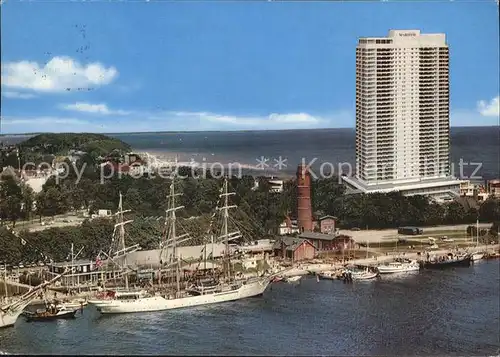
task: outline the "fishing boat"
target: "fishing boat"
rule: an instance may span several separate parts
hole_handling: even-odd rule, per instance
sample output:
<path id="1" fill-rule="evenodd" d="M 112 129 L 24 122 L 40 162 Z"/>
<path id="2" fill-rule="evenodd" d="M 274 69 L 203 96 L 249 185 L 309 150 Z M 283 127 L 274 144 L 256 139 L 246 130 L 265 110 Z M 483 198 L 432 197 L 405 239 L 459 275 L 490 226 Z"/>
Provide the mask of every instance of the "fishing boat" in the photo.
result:
<path id="1" fill-rule="evenodd" d="M 420 266 L 417 261 L 403 260 L 397 260 L 386 264 L 378 265 L 377 269 L 380 274 L 402 273 L 407 272 L 420 271 Z"/>
<path id="2" fill-rule="evenodd" d="M 426 261 L 421 262 L 421 266 L 426 269 L 444 269 L 454 267 L 469 267 L 472 261 L 471 254 L 458 254 L 448 253 L 448 255 L 438 257 L 433 259 L 429 259 Z"/>
<path id="3" fill-rule="evenodd" d="M 29 291 L 14 301 L 6 305 L 0 306 L 0 328 L 5 327 L 13 326 L 23 311 L 38 295 L 44 289 L 57 281 L 61 279 L 62 276 L 67 274 L 70 270 L 66 270 L 66 271 L 50 280 L 39 285 L 33 288 Z"/>
<path id="4" fill-rule="evenodd" d="M 223 189 L 220 197 L 224 199 L 224 206 L 217 209 L 223 212 L 222 236 L 218 237 L 225 243 L 225 254 L 223 268 L 223 276 L 213 276 L 214 281 L 209 288 L 198 282 L 194 282 L 181 289 L 180 272 L 182 259 L 178 253 L 177 247 L 179 243 L 189 239 L 179 240 L 188 235 L 176 236 L 176 211 L 184 207 L 175 205 L 175 197 L 179 195 L 174 192 L 175 180 L 170 184 L 169 206 L 167 210 L 166 225 L 169 235 L 160 245 L 162 249 L 169 250 L 170 261 L 165 268 L 174 273 L 175 280 L 173 289 L 164 289 L 155 292 L 149 291 L 116 293 L 112 294 L 105 300 L 89 300 L 89 304 L 94 305 L 103 314 L 112 314 L 142 312 L 159 311 L 179 308 L 183 308 L 232 301 L 262 295 L 270 283 L 270 278 L 264 276 L 247 279 L 235 279 L 233 272 L 231 271 L 229 241 L 242 237 L 239 231 L 228 233 L 228 225 L 229 209 L 237 206 L 229 206 L 229 196 L 235 193 L 228 193 L 228 182 L 225 178 Z M 214 240 L 212 234 L 212 257 Z"/>
<path id="5" fill-rule="evenodd" d="M 24 311 L 23 314 L 28 322 L 35 321 L 49 321 L 59 319 L 67 319 L 74 318 L 77 310 L 75 309 L 68 309 L 63 306 L 56 306 L 55 304 L 51 304 L 44 309 L 40 309 L 35 312 Z"/>

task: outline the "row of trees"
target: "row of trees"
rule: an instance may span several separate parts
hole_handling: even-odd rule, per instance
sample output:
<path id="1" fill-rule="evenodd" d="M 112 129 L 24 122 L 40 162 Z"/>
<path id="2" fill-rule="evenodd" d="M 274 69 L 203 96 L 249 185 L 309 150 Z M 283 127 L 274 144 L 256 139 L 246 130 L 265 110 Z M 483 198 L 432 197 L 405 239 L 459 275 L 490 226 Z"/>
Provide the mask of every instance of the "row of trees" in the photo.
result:
<path id="1" fill-rule="evenodd" d="M 58 181 L 53 177 L 48 180 L 37 196 L 27 184 L 17 184 L 13 178 L 8 177 L 0 182 L 0 218 L 10 221 L 14 225 L 20 219 L 31 219 L 35 214 L 39 219 L 86 208 L 92 213 L 100 209 L 114 210 L 117 206 L 120 191 L 124 196 L 124 206 L 142 216 L 156 216 L 163 215 L 166 208 L 170 180 L 158 177 L 151 179 L 145 177 L 138 179 L 125 176 L 121 178 L 115 177 L 102 182 L 83 177 L 80 182 L 67 178 Z M 408 225 L 426 226 L 444 224 L 472 223 L 478 220 L 491 223 L 500 217 L 500 200 L 490 198 L 477 209 L 466 209 L 459 202 L 453 202 L 443 205 L 432 202 L 424 196 L 405 197 L 399 193 L 346 195 L 343 188 L 334 178 L 314 180 L 312 190 L 312 200 L 313 210 L 316 216 L 333 215 L 339 219 L 339 225 L 346 228 L 356 227 L 365 228 L 387 228 Z M 237 195 L 232 198 L 234 204 L 238 205 L 241 215 L 259 223 L 261 234 L 274 234 L 286 215 L 296 216 L 297 188 L 294 180 L 286 182 L 282 194 L 269 192 L 269 186 L 264 178 L 259 179 L 259 188 L 254 190 L 254 177 L 244 175 L 241 179 L 233 177 L 230 181 L 230 185 Z M 183 193 L 178 203 L 186 207 L 180 215 L 186 217 L 210 214 L 218 203 L 221 186 L 221 180 L 213 178 L 198 179 L 190 177 L 179 181 L 175 190 Z"/>
<path id="2" fill-rule="evenodd" d="M 161 217 L 165 214 L 170 179 L 144 177 L 137 179 L 127 176 L 120 177 L 116 176 L 101 182 L 99 173 L 95 166 L 86 165 L 86 169 L 80 181 L 72 170 L 65 179 L 50 178 L 39 193 L 35 195 L 31 188 L 8 177 L 0 182 L 0 216 L 3 225 L 7 220 L 14 225 L 19 219 L 32 220 L 77 210 L 86 209 L 93 213 L 100 209 L 116 210 L 120 191 L 124 195 L 124 207 L 133 211 L 130 218 L 135 220 L 128 229 L 130 242 L 139 244 L 146 249 L 158 247 L 158 237 L 162 234 L 163 224 Z M 313 180 L 312 196 L 313 211 L 316 216 L 331 215 L 338 217 L 338 224 L 342 229 L 354 227 L 376 229 L 409 225 L 424 226 L 446 224 L 475 223 L 476 219 L 486 222 L 496 221 L 500 215 L 500 200 L 490 198 L 477 209 L 467 210 L 457 202 L 441 205 L 431 202 L 424 196 L 405 197 L 398 193 L 362 195 L 345 195 L 343 186 L 334 178 Z M 283 193 L 270 193 L 268 182 L 263 178 L 259 178 L 259 186 L 256 190 L 254 178 L 250 175 L 230 179 L 230 189 L 237 193 L 231 197 L 231 203 L 238 206 L 230 223 L 231 228 L 239 229 L 248 240 L 275 234 L 286 216 L 296 217 L 297 203 L 297 189 L 295 180 L 286 181 Z M 89 247 L 84 253 L 86 257 L 93 258 L 101 249 L 106 250 L 109 246 L 113 223 L 108 220 L 100 221 L 85 222 L 81 227 L 54 228 L 39 232 L 21 232 L 21 238 L 30 243 L 24 246 L 19 245 L 20 239 L 15 239 L 5 230 L 0 232 L 0 260 L 7 259 L 15 261 L 17 257 L 28 256 L 34 261 L 39 254 L 32 244 L 42 247 L 53 259 L 64 259 L 71 242 Z M 210 219 L 219 200 L 221 180 L 214 178 L 196 178 L 191 176 L 177 182 L 175 191 L 184 193 L 177 200 L 185 208 L 179 212 L 181 229 L 188 231 L 194 238 L 193 243 L 201 243 L 206 236 L 211 220 L 213 229 L 220 227 L 220 221 Z M 183 168 L 180 173 L 189 176 L 191 169 Z M 78 170 L 82 167 L 84 160 L 77 165 Z"/>

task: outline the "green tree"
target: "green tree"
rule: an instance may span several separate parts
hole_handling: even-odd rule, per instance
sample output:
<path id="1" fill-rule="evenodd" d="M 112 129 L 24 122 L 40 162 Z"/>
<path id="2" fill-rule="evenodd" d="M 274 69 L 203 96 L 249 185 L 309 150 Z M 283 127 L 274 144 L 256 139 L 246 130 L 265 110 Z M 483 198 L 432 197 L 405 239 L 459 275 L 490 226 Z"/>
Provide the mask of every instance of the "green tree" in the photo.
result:
<path id="1" fill-rule="evenodd" d="M 35 199 L 35 194 L 33 190 L 30 186 L 26 184 L 22 184 L 21 186 L 22 198 L 22 205 L 23 217 L 28 220 L 30 220 L 33 211 Z"/>
<path id="2" fill-rule="evenodd" d="M 16 222 L 21 216 L 23 196 L 20 186 L 16 182 L 13 177 L 7 177 L 0 182 L 0 217 L 3 219 L 7 219 L 11 221 L 14 227 Z"/>
<path id="3" fill-rule="evenodd" d="M 483 202 L 480 207 L 479 212 L 480 220 L 484 222 L 490 222 L 497 221 L 500 216 L 500 199 L 494 198 L 490 198 Z"/>
<path id="4" fill-rule="evenodd" d="M 0 262 L 7 264 L 18 264 L 21 259 L 21 248 L 20 239 L 15 236 L 12 232 L 4 227 L 0 227 Z"/>
<path id="5" fill-rule="evenodd" d="M 456 202 L 452 202 L 446 205 L 446 222 L 450 224 L 459 223 L 463 223 L 466 216 L 466 213 L 464 208 L 460 203 Z"/>
<path id="6" fill-rule="evenodd" d="M 42 216 L 54 216 L 66 212 L 67 210 L 66 200 L 58 189 L 57 187 L 50 187 L 47 191 L 43 190 L 37 195 L 36 206 L 36 210 L 37 214 L 40 218 L 40 222 Z"/>

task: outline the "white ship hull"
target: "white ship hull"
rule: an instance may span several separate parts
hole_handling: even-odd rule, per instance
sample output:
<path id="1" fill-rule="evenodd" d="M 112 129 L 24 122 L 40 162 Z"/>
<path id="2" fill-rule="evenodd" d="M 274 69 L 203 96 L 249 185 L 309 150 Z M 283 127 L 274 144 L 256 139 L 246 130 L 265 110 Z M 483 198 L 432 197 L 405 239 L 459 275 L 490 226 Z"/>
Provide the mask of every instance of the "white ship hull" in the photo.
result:
<path id="1" fill-rule="evenodd" d="M 83 307 L 87 306 L 87 301 L 82 301 L 80 302 L 76 301 L 73 301 L 69 302 L 63 302 L 58 305 L 61 306 L 67 309 L 80 309 Z"/>
<path id="2" fill-rule="evenodd" d="M 286 277 L 286 281 L 290 283 L 297 282 L 301 280 L 302 276 L 292 276 L 287 278 Z"/>
<path id="3" fill-rule="evenodd" d="M 471 256 L 471 260 L 474 261 L 478 261 L 484 258 L 484 253 L 479 252 L 477 253 L 473 253 Z"/>
<path id="4" fill-rule="evenodd" d="M 117 314 L 124 313 L 147 312 L 160 311 L 181 308 L 191 307 L 218 303 L 238 300 L 263 294 L 270 282 L 269 279 L 260 279 L 260 280 L 249 282 L 237 289 L 223 292 L 169 299 L 162 296 L 153 296 L 130 300 L 89 300 L 88 303 L 95 306 L 103 314 Z"/>
<path id="5" fill-rule="evenodd" d="M 370 280 L 375 278 L 379 275 L 377 273 L 371 272 L 364 272 L 360 273 L 353 273 L 352 275 L 352 279 L 355 280 Z"/>
<path id="6" fill-rule="evenodd" d="M 0 307 L 0 328 L 13 326 L 23 311 L 29 304 L 32 300 L 29 300 L 22 303 L 23 304 L 18 304 L 15 308 L 13 307 L 5 309 L 4 309 Z"/>
<path id="7" fill-rule="evenodd" d="M 419 271 L 421 267 L 417 264 L 402 264 L 400 265 L 382 265 L 377 267 L 378 270 L 380 274 L 384 274 L 401 273 Z"/>

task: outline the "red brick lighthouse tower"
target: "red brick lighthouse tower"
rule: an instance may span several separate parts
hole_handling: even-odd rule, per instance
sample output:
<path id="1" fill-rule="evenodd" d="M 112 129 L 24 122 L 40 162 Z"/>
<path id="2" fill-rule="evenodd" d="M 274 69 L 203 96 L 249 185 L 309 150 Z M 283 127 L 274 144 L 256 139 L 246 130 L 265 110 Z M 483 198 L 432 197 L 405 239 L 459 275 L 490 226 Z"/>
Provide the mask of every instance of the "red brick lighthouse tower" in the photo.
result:
<path id="1" fill-rule="evenodd" d="M 299 165 L 297 171 L 298 207 L 298 227 L 300 232 L 309 231 L 313 231 L 313 222 L 311 200 L 311 174 L 306 166 Z"/>

